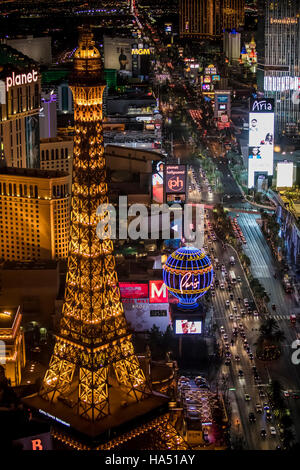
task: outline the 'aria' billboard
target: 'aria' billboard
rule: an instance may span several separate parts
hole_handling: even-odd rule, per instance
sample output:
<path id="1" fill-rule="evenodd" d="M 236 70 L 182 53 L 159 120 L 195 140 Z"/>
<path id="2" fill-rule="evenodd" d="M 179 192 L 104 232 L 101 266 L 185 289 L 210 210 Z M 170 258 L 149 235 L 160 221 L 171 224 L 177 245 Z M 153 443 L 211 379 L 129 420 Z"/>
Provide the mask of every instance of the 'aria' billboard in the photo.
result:
<path id="1" fill-rule="evenodd" d="M 266 172 L 269 176 L 273 174 L 273 163 L 274 141 L 274 100 L 265 98 L 252 99 L 250 103 L 249 124 L 249 142 L 248 165 L 248 187 L 253 188 L 255 180 L 255 175 Z"/>

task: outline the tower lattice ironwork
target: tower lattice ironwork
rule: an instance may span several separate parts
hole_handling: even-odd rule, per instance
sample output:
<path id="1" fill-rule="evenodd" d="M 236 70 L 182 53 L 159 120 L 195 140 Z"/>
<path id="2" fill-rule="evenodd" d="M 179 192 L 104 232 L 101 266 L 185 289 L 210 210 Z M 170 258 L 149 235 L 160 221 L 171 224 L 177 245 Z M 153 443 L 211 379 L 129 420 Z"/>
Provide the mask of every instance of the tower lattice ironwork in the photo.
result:
<path id="1" fill-rule="evenodd" d="M 112 243 L 110 237 L 100 241 L 96 233 L 98 218 L 96 212 L 99 205 L 108 203 L 102 124 L 102 99 L 105 83 L 102 79 L 102 70 L 100 53 L 94 44 L 93 35 L 87 28 L 83 28 L 80 35 L 79 46 L 75 52 L 73 73 L 70 82 L 74 100 L 75 128 L 70 240 L 67 275 L 63 308 L 59 334 L 56 338 L 56 344 L 39 395 L 53 403 L 57 400 L 75 396 L 75 400 L 68 399 L 74 411 L 80 416 L 92 421 L 96 421 L 110 414 L 110 392 L 112 386 L 124 391 L 136 401 L 144 398 L 147 388 L 146 380 L 134 350 L 121 302 Z"/>

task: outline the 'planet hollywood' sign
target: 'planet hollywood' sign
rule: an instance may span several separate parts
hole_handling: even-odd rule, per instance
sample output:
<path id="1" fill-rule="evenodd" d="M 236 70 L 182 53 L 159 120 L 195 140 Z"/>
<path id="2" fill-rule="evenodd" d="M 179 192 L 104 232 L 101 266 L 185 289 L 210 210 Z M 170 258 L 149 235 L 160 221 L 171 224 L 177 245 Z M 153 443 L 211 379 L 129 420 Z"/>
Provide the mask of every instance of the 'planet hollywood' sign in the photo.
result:
<path id="1" fill-rule="evenodd" d="M 18 86 L 21 85 L 25 84 L 29 84 L 38 80 L 38 72 L 34 70 L 32 70 L 32 72 L 15 75 L 14 71 L 11 76 L 7 77 L 6 78 L 6 91 L 8 91 L 10 87 Z"/>

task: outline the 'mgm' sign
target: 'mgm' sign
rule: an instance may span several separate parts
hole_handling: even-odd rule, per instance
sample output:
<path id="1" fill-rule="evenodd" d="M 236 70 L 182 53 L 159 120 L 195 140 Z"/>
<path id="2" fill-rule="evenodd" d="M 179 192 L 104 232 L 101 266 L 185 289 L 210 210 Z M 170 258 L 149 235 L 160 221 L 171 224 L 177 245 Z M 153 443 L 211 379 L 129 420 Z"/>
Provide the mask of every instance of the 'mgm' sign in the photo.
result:
<path id="1" fill-rule="evenodd" d="M 135 49 L 133 48 L 131 51 L 132 55 L 150 55 L 150 50 L 149 48 Z"/>

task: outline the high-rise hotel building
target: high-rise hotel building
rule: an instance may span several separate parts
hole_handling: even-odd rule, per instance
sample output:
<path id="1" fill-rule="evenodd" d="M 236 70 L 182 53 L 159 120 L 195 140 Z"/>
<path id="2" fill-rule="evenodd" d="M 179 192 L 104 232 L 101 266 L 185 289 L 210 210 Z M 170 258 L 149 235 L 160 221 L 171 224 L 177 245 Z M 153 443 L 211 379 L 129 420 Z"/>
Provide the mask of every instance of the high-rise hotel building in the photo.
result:
<path id="1" fill-rule="evenodd" d="M 299 103 L 300 73 L 300 4 L 299 0 L 262 0 L 260 3 L 260 18 L 258 24 L 257 51 L 258 53 L 258 68 L 257 72 L 258 86 L 259 91 L 265 96 L 275 99 L 275 132 L 278 136 L 283 135 L 300 136 L 300 118 Z"/>
<path id="2" fill-rule="evenodd" d="M 231 29 L 236 29 L 244 25 L 245 17 L 245 0 L 221 0 L 221 16 L 222 30 Z"/>
<path id="3" fill-rule="evenodd" d="M 0 44 L 0 161 L 10 167 L 25 168 L 39 168 L 39 120 L 40 98 L 41 80 L 38 68 L 35 62 L 20 52 L 5 44 Z"/>
<path id="4" fill-rule="evenodd" d="M 244 24 L 244 14 L 245 0 L 180 0 L 180 12 L 179 16 L 180 30 L 180 38 L 208 39 L 213 40 L 221 38 L 224 29 L 238 28 Z"/>
<path id="5" fill-rule="evenodd" d="M 70 206 L 71 176 L 64 172 L 47 170 L 4 167 L 0 169 L 0 259 L 15 261 L 61 259 L 67 258 L 70 226 Z"/>

